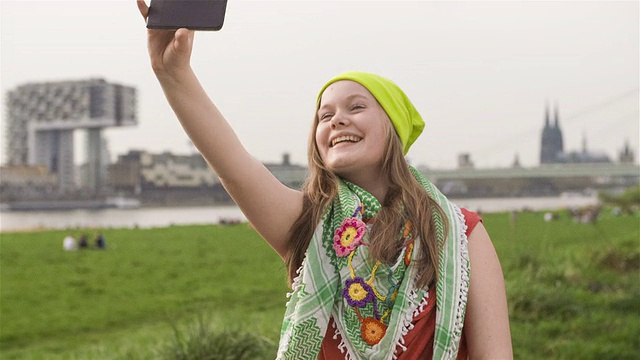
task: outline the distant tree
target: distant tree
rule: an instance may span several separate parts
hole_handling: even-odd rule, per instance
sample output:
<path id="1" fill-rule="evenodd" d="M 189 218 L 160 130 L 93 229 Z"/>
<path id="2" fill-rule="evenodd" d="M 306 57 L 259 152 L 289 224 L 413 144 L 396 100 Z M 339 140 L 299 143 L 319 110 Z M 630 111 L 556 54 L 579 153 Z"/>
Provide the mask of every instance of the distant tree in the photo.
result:
<path id="1" fill-rule="evenodd" d="M 637 211 L 640 207 L 640 183 L 638 185 L 627 189 L 621 194 L 616 196 L 605 192 L 600 192 L 599 197 L 600 201 L 604 204 L 612 206 L 619 207 L 623 213 L 631 214 Z"/>

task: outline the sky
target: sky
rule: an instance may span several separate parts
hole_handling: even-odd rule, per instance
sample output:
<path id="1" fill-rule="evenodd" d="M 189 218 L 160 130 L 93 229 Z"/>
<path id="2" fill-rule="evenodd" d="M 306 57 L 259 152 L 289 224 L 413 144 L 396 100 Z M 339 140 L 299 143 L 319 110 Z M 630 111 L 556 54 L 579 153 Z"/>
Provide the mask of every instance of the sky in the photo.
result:
<path id="1" fill-rule="evenodd" d="M 394 81 L 405 91 L 426 121 L 426 129 L 407 155 L 411 164 L 436 168 L 455 168 L 459 153 L 469 153 L 477 168 L 510 167 L 516 156 L 526 168 L 539 165 L 540 140 L 546 106 L 558 107 L 566 150 L 581 150 L 585 139 L 588 150 L 604 152 L 615 160 L 627 141 L 639 159 L 640 16 L 638 1 L 565 1 L 490 1 L 268 1 L 229 0 L 224 27 L 218 32 L 197 32 L 191 64 L 205 89 L 228 120 L 249 152 L 262 162 L 280 162 L 284 153 L 290 153 L 292 163 L 306 165 L 306 150 L 317 92 L 328 79 L 345 70 L 359 70 L 377 73 Z M 195 151 L 167 103 L 148 63 L 145 25 L 133 0 L 109 1 L 0 1 L 0 88 L 3 100 L 0 106 L 1 151 L 5 153 L 6 92 L 26 83 L 97 78 L 137 88 L 138 126 L 111 128 L 104 131 L 113 158 L 132 149 L 187 154 Z M 76 151 L 81 162 L 83 133 L 76 131 Z"/>

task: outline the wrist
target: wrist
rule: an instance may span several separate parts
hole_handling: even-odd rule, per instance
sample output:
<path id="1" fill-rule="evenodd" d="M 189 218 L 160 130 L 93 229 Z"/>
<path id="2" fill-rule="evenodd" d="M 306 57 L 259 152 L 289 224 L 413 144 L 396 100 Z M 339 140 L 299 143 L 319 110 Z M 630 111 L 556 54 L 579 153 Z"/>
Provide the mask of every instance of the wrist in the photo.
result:
<path id="1" fill-rule="evenodd" d="M 183 82 L 194 74 L 190 65 L 183 68 L 169 70 L 165 68 L 163 69 L 153 69 L 156 76 L 160 83 L 164 85 L 175 85 L 179 84 Z"/>

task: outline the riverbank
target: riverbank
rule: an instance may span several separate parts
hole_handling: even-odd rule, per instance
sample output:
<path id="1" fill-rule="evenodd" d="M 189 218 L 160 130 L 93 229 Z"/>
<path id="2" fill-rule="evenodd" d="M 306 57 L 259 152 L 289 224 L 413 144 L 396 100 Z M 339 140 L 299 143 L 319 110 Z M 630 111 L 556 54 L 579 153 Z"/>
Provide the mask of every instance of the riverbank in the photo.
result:
<path id="1" fill-rule="evenodd" d="M 7 211 L 0 213 L 0 232 L 25 231 L 53 229 L 107 228 L 146 228 L 176 225 L 209 224 L 217 224 L 227 220 L 234 222 L 247 220 L 244 215 L 234 203 L 227 203 L 215 206 L 211 205 L 203 206 L 163 206 L 120 209 L 116 208 L 44 211 Z M 460 206 L 470 210 L 485 213 L 528 210 L 535 211 L 585 207 L 597 204 L 599 199 L 595 196 L 555 197 L 510 198 L 484 198 L 452 199 Z"/>

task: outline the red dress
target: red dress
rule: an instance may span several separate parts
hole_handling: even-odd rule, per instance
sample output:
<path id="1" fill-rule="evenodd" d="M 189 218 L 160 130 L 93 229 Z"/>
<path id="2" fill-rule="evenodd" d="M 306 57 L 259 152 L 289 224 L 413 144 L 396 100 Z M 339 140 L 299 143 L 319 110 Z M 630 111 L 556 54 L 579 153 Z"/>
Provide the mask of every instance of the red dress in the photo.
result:
<path id="1" fill-rule="evenodd" d="M 404 337 L 406 350 L 398 349 L 398 360 L 432 359 L 433 355 L 433 343 L 435 331 L 435 319 L 436 321 L 435 301 L 429 301 L 427 305 L 421 313 L 413 319 L 414 328 L 407 333 Z M 333 319 L 331 319 L 318 356 L 318 360 L 331 360 L 344 359 L 344 354 L 338 349 L 341 339 L 339 335 L 334 339 L 335 331 L 333 323 Z M 465 222 L 467 226 L 466 234 L 468 237 L 478 222 L 483 221 L 477 213 L 469 211 L 465 209 L 461 209 L 465 217 Z M 468 353 L 464 329 L 463 330 L 459 349 L 457 359 L 468 359 Z M 435 290 L 435 286 L 431 286 L 429 290 L 428 299 L 436 299 Z"/>

